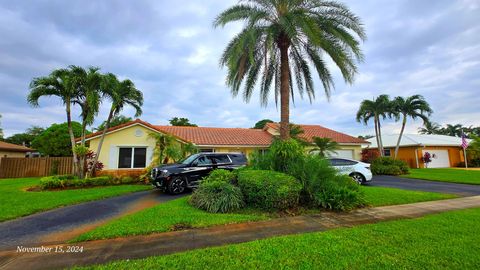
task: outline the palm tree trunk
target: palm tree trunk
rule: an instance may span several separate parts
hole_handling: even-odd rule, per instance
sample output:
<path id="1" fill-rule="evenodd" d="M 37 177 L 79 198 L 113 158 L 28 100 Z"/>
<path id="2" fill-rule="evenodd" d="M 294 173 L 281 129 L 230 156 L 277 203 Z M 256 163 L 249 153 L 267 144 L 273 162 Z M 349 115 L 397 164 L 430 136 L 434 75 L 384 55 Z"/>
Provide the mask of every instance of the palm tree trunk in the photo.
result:
<path id="1" fill-rule="evenodd" d="M 377 116 L 374 116 L 374 123 L 376 139 L 377 144 L 377 148 L 380 153 L 380 156 L 383 156 L 383 154 L 381 150 L 381 147 L 379 138 L 378 125 L 378 121 Z"/>
<path id="2" fill-rule="evenodd" d="M 401 140 L 401 139 L 403 135 L 404 129 L 406 125 L 406 115 L 403 115 L 402 127 L 401 130 L 397 143 L 395 150 L 395 152 L 394 159 L 398 159 L 397 158 L 399 147 Z"/>
<path id="3" fill-rule="evenodd" d="M 81 156 L 77 159 L 79 159 L 78 163 L 79 177 L 80 179 L 84 179 L 85 177 L 85 156 Z M 82 123 L 82 128 L 81 141 L 81 145 L 84 146 L 85 146 L 86 136 L 86 128 L 87 124 L 85 120 L 83 120 Z"/>
<path id="4" fill-rule="evenodd" d="M 376 120 L 378 121 L 378 129 L 379 139 L 380 147 L 381 155 L 383 158 L 384 154 L 384 150 L 382 137 L 381 130 L 381 124 L 380 119 Z"/>
<path id="5" fill-rule="evenodd" d="M 95 172 L 95 169 L 98 162 L 99 156 L 101 152 L 102 147 L 107 130 L 109 127 L 111 120 L 113 117 L 114 110 L 113 105 L 110 111 L 106 122 L 98 145 L 96 154 L 93 162 L 91 167 L 89 171 L 88 170 L 87 178 L 92 177 L 94 172 Z"/>
<path id="6" fill-rule="evenodd" d="M 75 139 L 72 126 L 71 113 L 71 108 L 70 101 L 67 101 L 66 104 L 67 124 L 70 138 L 72 151 L 73 155 L 73 174 L 77 175 L 78 177 L 78 172 L 77 165 L 78 159 L 76 154 L 74 150 L 75 146 Z"/>
<path id="7" fill-rule="evenodd" d="M 281 55 L 281 63 L 280 86 L 280 94 L 281 104 L 280 133 L 280 137 L 282 140 L 286 140 L 290 138 L 289 127 L 289 104 L 290 86 L 289 82 L 290 76 L 288 53 L 289 42 L 287 37 L 284 34 L 280 39 L 279 44 Z"/>

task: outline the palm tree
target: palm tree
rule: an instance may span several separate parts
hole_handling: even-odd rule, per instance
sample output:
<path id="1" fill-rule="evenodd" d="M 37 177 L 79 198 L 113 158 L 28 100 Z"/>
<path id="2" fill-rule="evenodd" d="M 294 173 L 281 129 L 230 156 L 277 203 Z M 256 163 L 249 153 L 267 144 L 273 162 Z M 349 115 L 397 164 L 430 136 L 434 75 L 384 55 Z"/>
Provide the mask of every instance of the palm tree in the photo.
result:
<path id="1" fill-rule="evenodd" d="M 175 138 L 172 135 L 159 133 L 149 133 L 148 138 L 155 140 L 155 146 L 153 158 L 152 163 L 155 167 L 161 164 L 165 164 L 169 162 L 169 160 L 174 160 L 178 159 L 179 155 L 181 154 L 181 150 L 178 145 Z"/>
<path id="2" fill-rule="evenodd" d="M 407 120 L 408 117 L 411 117 L 414 121 L 417 117 L 422 119 L 426 124 L 428 121 L 428 117 L 433 112 L 428 103 L 423 96 L 419 95 L 415 95 L 405 98 L 399 96 L 394 99 L 393 104 L 395 112 L 402 116 L 402 125 L 400 133 L 397 142 L 395 150 L 394 159 L 397 158 L 399 146 L 402 138 Z"/>
<path id="3" fill-rule="evenodd" d="M 301 98 L 305 91 L 311 102 L 315 95 L 312 74 L 310 68 L 310 63 L 314 67 L 322 83 L 326 96 L 329 97 L 331 90 L 334 86 L 333 78 L 327 65 L 325 55 L 329 56 L 340 70 L 344 79 L 348 83 L 353 83 L 354 76 L 357 72 L 357 63 L 363 61 L 363 55 L 360 48 L 360 42 L 367 39 L 361 20 L 344 5 L 335 1 L 309 0 L 246 0 L 222 12 L 214 21 L 214 27 L 223 26 L 234 21 L 244 21 L 245 25 L 242 31 L 233 38 L 227 46 L 220 60 L 221 65 L 227 67 L 228 71 L 226 82 L 231 89 L 233 96 L 237 96 L 243 82 L 244 86 L 243 97 L 247 103 L 250 99 L 255 85 L 259 83 L 262 106 L 267 104 L 272 82 L 274 82 L 275 101 L 278 105 L 278 95 L 280 99 L 280 136 L 282 140 L 289 138 L 289 117 L 290 95 L 294 101 L 294 78 Z"/>
<path id="4" fill-rule="evenodd" d="M 339 149 L 339 145 L 337 142 L 333 141 L 329 138 L 327 138 L 313 137 L 313 143 L 317 146 L 309 151 L 311 153 L 315 153 L 317 152 L 319 156 L 324 157 L 329 153 L 335 153 L 337 152 L 335 151 Z"/>
<path id="5" fill-rule="evenodd" d="M 384 119 L 388 117 L 390 118 L 393 116 L 392 103 L 389 99 L 389 95 L 379 95 L 376 99 L 372 100 L 363 100 L 357 113 L 356 119 L 358 122 L 362 122 L 366 125 L 373 117 L 374 122 L 376 139 L 378 148 L 381 156 L 384 156 L 384 152 L 382 140 L 381 135 L 381 127 L 380 118 Z"/>
<path id="6" fill-rule="evenodd" d="M 30 82 L 30 92 L 26 100 L 34 107 L 39 107 L 39 98 L 46 96 L 55 96 L 60 98 L 64 104 L 67 118 L 67 122 L 71 144 L 73 155 L 73 171 L 78 174 L 78 159 L 74 150 L 75 144 L 75 138 L 72 127 L 71 108 L 73 101 L 79 96 L 76 78 L 72 72 L 72 68 L 70 67 L 66 69 L 58 69 L 51 72 L 48 76 L 35 78 Z"/>
<path id="7" fill-rule="evenodd" d="M 418 128 L 418 132 L 421 134 L 440 134 L 441 132 L 441 127 L 438 123 L 432 122 L 428 120 L 429 121 L 424 121 L 423 125 L 425 126 L 421 128 Z"/>
<path id="8" fill-rule="evenodd" d="M 462 128 L 464 127 L 460 124 L 451 125 L 453 124 L 447 124 L 446 127 L 441 129 L 441 133 L 445 135 L 452 136 L 460 137 L 462 133 Z"/>
<path id="9" fill-rule="evenodd" d="M 142 92 L 136 88 L 133 82 L 127 79 L 120 82 L 114 74 L 109 73 L 103 76 L 101 84 L 101 91 L 104 97 L 108 98 L 111 102 L 109 114 L 104 126 L 97 150 L 97 154 L 93 162 L 93 166 L 90 167 L 95 169 L 102 147 L 106 133 L 110 125 L 112 118 L 116 117 L 122 111 L 124 107 L 128 105 L 134 108 L 136 112 L 135 117 L 142 115 L 143 96 Z M 89 172 L 89 177 L 93 175 L 93 170 Z"/>

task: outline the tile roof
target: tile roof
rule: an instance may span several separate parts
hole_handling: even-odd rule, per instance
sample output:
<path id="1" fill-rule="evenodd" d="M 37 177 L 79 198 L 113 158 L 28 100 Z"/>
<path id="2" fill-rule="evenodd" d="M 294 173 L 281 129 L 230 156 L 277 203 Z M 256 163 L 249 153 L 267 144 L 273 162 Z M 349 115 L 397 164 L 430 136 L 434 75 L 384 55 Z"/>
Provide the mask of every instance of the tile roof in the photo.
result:
<path id="1" fill-rule="evenodd" d="M 273 137 L 267 132 L 260 129 L 236 128 L 197 127 L 171 126 L 155 126 L 158 130 L 175 135 L 178 137 L 198 145 L 253 145 L 270 146 Z"/>
<path id="2" fill-rule="evenodd" d="M 0 150 L 16 152 L 30 152 L 34 151 L 33 149 L 20 145 L 13 144 L 1 141 L 0 142 Z"/>
<path id="3" fill-rule="evenodd" d="M 329 129 L 319 125 L 298 125 L 303 129 L 304 133 L 298 136 L 311 143 L 313 137 L 321 137 L 321 138 L 325 137 L 329 138 L 338 143 L 346 143 L 365 144 L 369 144 L 369 142 L 346 134 Z M 277 123 L 267 123 L 266 127 L 269 127 L 278 130 L 280 125 Z"/>
<path id="4" fill-rule="evenodd" d="M 118 126 L 108 128 L 107 133 L 119 129 L 135 124 L 140 124 L 160 132 L 168 133 L 183 141 L 190 142 L 199 145 L 244 145 L 267 146 L 271 144 L 273 137 L 266 129 L 234 128 L 200 127 L 172 126 L 151 125 L 150 123 L 137 119 Z M 300 136 L 310 142 L 313 136 L 323 137 L 328 137 L 340 143 L 364 143 L 368 144 L 368 142 L 363 140 L 316 125 L 300 125 L 304 130 L 305 133 Z M 86 139 L 99 136 L 103 133 L 100 131 L 87 135 Z M 278 123 L 269 123 L 266 125 L 278 130 Z"/>

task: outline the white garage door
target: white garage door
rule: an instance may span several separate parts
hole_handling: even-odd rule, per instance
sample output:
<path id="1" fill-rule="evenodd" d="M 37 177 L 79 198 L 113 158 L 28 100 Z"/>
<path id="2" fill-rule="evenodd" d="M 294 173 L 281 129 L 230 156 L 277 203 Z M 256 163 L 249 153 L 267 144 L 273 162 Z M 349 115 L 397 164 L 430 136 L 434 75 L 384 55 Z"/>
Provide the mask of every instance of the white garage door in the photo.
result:
<path id="1" fill-rule="evenodd" d="M 342 158 L 353 159 L 354 153 L 353 155 L 353 150 L 336 150 L 335 153 L 330 153 L 329 156 L 334 157 Z"/>
<path id="2" fill-rule="evenodd" d="M 432 160 L 428 165 L 429 168 L 445 168 L 450 167 L 449 157 L 448 150 L 423 150 L 423 154 L 425 154 L 425 152 L 429 152 L 431 154 L 432 158 L 431 157 Z"/>

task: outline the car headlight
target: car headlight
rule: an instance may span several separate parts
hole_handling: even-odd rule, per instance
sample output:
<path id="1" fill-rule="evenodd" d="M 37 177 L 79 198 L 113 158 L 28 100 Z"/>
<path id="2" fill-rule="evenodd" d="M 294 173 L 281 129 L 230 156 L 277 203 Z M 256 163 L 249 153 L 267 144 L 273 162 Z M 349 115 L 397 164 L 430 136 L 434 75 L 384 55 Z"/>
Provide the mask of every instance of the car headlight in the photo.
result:
<path id="1" fill-rule="evenodd" d="M 168 176 L 169 174 L 168 170 L 161 170 L 161 176 L 164 177 Z"/>

